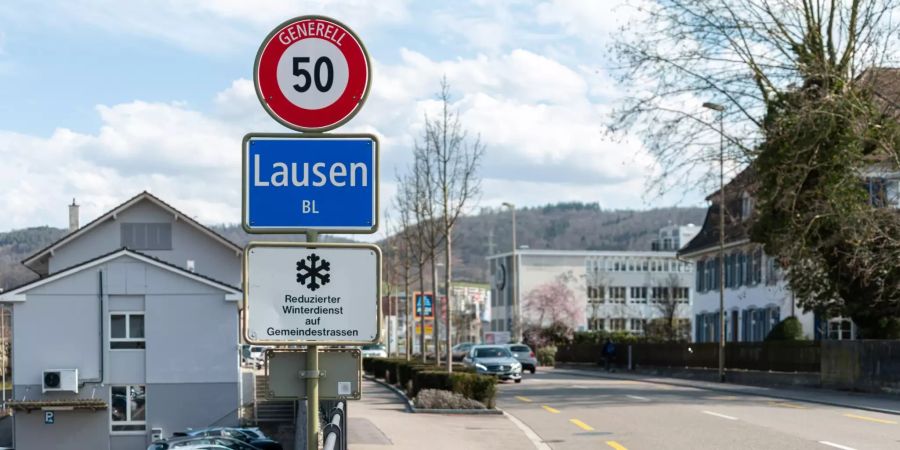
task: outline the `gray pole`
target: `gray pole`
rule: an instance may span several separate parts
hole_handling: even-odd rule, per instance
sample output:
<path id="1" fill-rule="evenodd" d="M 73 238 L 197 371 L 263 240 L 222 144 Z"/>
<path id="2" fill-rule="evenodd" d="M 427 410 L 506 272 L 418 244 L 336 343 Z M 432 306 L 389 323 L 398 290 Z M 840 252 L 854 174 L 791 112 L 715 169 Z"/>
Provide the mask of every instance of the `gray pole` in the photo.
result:
<path id="1" fill-rule="evenodd" d="M 719 110 L 720 134 L 720 148 L 719 155 L 720 177 L 719 251 L 719 270 L 720 274 L 719 293 L 720 320 L 718 373 L 720 382 L 725 382 L 725 336 L 726 338 L 725 328 L 724 293 L 725 273 L 724 265 L 725 225 L 726 203 L 724 181 L 724 146 L 723 123 L 723 110 Z"/>
<path id="2" fill-rule="evenodd" d="M 306 364 L 307 376 L 307 406 L 307 450 L 311 450 L 318 449 L 319 417 L 319 408 L 318 375 L 319 367 L 318 346 L 310 344 L 307 348 L 308 352 Z M 306 236 L 308 242 L 318 242 L 318 232 L 308 232 Z"/>
<path id="3" fill-rule="evenodd" d="M 726 337 L 725 328 L 724 294 L 725 272 L 724 259 L 725 255 L 724 251 L 725 241 L 725 225 L 726 203 L 724 181 L 724 128 L 723 124 L 725 107 L 719 104 L 709 102 L 705 102 L 702 106 L 709 109 L 716 110 L 719 114 L 719 131 L 720 137 L 719 160 L 720 189 L 719 222 L 719 248 L 718 255 L 719 261 L 718 268 L 720 277 L 719 284 L 719 327 L 718 370 L 719 382 L 725 382 L 725 339 Z"/>

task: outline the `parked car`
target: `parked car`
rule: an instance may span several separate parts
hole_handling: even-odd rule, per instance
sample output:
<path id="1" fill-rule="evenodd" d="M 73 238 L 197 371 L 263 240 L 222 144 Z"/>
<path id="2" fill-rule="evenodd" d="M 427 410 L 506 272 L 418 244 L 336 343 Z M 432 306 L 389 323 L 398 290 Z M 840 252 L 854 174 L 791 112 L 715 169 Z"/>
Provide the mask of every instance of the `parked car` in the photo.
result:
<path id="1" fill-rule="evenodd" d="M 523 370 L 528 370 L 532 374 L 536 373 L 536 368 L 538 364 L 534 353 L 530 347 L 524 344 L 508 344 L 508 347 L 513 357 L 517 359 L 522 364 Z"/>
<path id="2" fill-rule="evenodd" d="M 387 357 L 386 348 L 384 344 L 369 344 L 362 346 L 361 351 L 362 357 L 365 358 L 379 357 L 383 358 Z"/>
<path id="3" fill-rule="evenodd" d="M 252 445 L 262 450 L 283 450 L 281 444 L 270 439 L 257 428 L 214 427 L 208 428 L 187 431 L 185 435 L 192 437 L 198 437 L 221 436 L 232 438 Z"/>
<path id="4" fill-rule="evenodd" d="M 475 344 L 470 342 L 465 342 L 454 345 L 451 350 L 452 359 L 455 361 L 462 361 L 471 348 Z"/>
<path id="5" fill-rule="evenodd" d="M 221 446 L 231 450 L 263 450 L 262 448 L 240 440 L 231 437 L 221 436 L 176 436 L 171 438 L 154 442 L 148 448 L 148 450 L 172 450 L 176 449 L 181 450 L 198 446 L 208 446 L 212 445 Z M 279 444 L 278 449 L 282 449 Z"/>
<path id="6" fill-rule="evenodd" d="M 505 345 L 473 345 L 467 356 L 463 359 L 463 363 L 469 367 L 474 367 L 479 374 L 493 375 L 502 380 L 513 380 L 517 383 L 520 383 L 522 379 L 522 364 L 514 358 L 512 354 Z"/>

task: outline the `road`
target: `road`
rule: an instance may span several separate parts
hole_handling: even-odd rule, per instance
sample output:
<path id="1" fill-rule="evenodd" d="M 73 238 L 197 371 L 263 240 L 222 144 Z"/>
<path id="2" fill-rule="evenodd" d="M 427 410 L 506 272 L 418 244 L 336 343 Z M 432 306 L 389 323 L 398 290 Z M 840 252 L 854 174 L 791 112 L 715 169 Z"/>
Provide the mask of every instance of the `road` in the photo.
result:
<path id="1" fill-rule="evenodd" d="M 526 424 L 551 448 L 576 450 L 597 449 L 633 450 L 642 449 L 840 449 L 848 450 L 883 449 L 900 449 L 900 416 L 817 404 L 640 381 L 582 376 L 590 372 L 561 369 L 545 369 L 534 375 L 527 375 L 521 384 L 505 383 L 499 386 L 498 405 L 507 412 Z"/>

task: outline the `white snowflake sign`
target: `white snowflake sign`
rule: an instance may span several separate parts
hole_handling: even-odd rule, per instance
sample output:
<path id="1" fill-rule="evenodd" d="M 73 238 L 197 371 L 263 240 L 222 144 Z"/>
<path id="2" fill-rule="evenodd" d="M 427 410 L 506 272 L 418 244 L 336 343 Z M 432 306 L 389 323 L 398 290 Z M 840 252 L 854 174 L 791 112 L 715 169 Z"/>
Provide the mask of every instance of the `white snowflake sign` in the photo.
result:
<path id="1" fill-rule="evenodd" d="M 246 247 L 244 255 L 244 315 L 243 328 L 246 341 L 255 344 L 330 344 L 335 345 L 372 343 L 378 340 L 380 327 L 380 289 L 381 253 L 377 246 L 366 244 L 286 243 L 254 242 Z"/>

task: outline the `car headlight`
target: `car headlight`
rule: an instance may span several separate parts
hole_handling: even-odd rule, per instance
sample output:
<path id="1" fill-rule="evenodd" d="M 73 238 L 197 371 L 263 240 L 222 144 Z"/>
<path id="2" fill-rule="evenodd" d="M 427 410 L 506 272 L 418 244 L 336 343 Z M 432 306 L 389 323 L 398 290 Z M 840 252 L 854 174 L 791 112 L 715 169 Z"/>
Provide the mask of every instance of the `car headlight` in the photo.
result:
<path id="1" fill-rule="evenodd" d="M 487 371 L 487 367 L 479 363 L 476 363 L 475 365 L 476 369 Z"/>
<path id="2" fill-rule="evenodd" d="M 521 363 L 514 363 L 512 366 L 513 371 L 519 371 L 523 368 L 522 367 Z"/>

